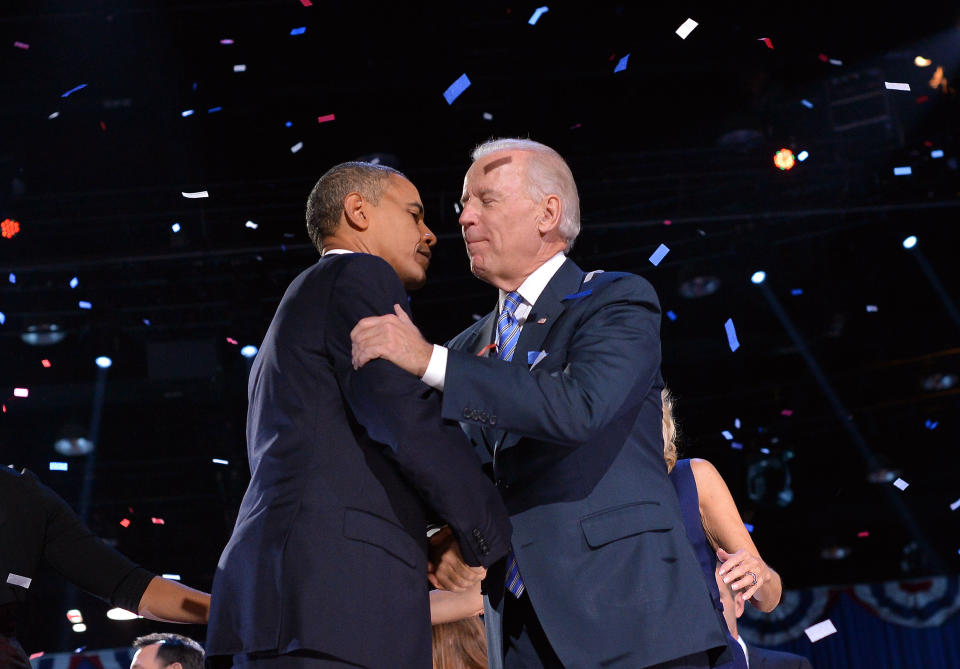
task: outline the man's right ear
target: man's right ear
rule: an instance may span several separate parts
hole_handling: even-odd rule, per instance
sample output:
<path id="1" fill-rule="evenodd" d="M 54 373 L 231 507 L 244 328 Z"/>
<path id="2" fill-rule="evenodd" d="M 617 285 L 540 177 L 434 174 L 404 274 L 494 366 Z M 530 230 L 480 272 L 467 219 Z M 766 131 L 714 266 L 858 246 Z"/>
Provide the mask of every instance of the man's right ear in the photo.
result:
<path id="1" fill-rule="evenodd" d="M 344 199 L 344 213 L 347 223 L 352 227 L 359 230 L 364 230 L 368 227 L 369 223 L 366 213 L 368 205 L 361 194 L 357 192 L 350 192 Z"/>

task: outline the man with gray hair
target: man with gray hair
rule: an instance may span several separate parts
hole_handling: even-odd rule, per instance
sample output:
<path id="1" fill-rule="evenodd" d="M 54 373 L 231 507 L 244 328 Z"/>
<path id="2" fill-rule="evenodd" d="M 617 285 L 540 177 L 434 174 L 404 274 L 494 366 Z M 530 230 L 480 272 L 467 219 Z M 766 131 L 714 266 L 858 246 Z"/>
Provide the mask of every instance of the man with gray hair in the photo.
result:
<path id="1" fill-rule="evenodd" d="M 701 572 L 685 534 L 677 499 L 665 469 L 661 428 L 660 309 L 653 287 L 639 276 L 617 272 L 585 272 L 565 256 L 579 232 L 579 200 L 571 171 L 557 151 L 531 140 L 499 139 L 478 146 L 464 181 L 460 222 L 472 273 L 500 290 L 496 308 L 443 347 L 427 344 L 403 312 L 361 320 L 352 333 L 354 366 L 384 357 L 443 392 L 442 418 L 460 421 L 504 497 L 514 529 L 510 554 L 487 571 L 485 604 L 490 667 L 708 667 L 726 650 L 726 642 Z M 454 547 L 435 561 L 436 581 L 455 585 L 465 570 Z"/>

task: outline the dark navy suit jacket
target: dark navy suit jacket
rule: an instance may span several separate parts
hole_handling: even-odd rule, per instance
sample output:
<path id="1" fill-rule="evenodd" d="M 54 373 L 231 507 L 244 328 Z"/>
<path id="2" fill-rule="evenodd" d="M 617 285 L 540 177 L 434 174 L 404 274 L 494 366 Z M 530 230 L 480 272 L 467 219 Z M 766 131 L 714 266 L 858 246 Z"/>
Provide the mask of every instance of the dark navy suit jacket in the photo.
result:
<path id="1" fill-rule="evenodd" d="M 812 665 L 808 658 L 800 655 L 758 647 L 747 644 L 749 655 L 748 661 L 750 669 L 812 669 Z"/>
<path id="2" fill-rule="evenodd" d="M 659 306 L 654 290 L 646 280 L 630 274 L 596 273 L 589 280 L 573 262 L 567 259 L 546 287 L 527 317 L 511 363 L 475 354 L 493 341 L 493 312 L 450 342 L 443 399 L 443 417 L 460 420 L 502 492 L 513 524 L 513 543 L 527 594 L 554 650 L 566 667 L 642 667 L 706 650 L 726 648 L 726 639 L 685 533 L 677 498 L 666 472 L 661 428 Z M 489 570 L 485 583 L 490 667 L 499 668 L 502 656 L 501 622 L 505 560 Z"/>
<path id="3" fill-rule="evenodd" d="M 497 490 L 481 470 L 476 456 L 457 423 L 441 421 L 439 395 L 416 378 L 383 360 L 374 360 L 358 371 L 352 370 L 350 332 L 360 318 L 391 313 L 395 303 L 407 305 L 407 297 L 393 269 L 380 257 L 358 254 L 328 255 L 297 277 L 286 290 L 250 373 L 247 442 L 251 478 L 232 535 L 220 559 L 213 586 L 207 648 L 210 655 L 263 651 L 312 650 L 362 667 L 431 667 L 431 633 L 428 601 L 426 519 L 427 508 L 451 525 L 469 564 L 488 566 L 506 554 L 510 538 L 510 522 Z"/>

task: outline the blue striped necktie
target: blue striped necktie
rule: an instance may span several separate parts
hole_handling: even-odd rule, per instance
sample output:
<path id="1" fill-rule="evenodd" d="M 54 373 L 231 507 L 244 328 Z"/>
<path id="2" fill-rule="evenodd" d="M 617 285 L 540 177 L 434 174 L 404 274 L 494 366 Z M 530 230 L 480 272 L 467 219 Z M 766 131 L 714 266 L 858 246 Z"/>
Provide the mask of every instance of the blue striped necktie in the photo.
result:
<path id="1" fill-rule="evenodd" d="M 519 336 L 520 328 L 519 323 L 515 317 L 515 312 L 523 300 L 517 292 L 510 292 L 505 296 L 503 307 L 497 322 L 498 344 L 498 358 L 507 361 L 511 361 L 514 354 Z M 524 585 L 519 570 L 518 562 L 512 547 L 507 558 L 506 579 L 505 586 L 518 599 L 524 592 Z"/>

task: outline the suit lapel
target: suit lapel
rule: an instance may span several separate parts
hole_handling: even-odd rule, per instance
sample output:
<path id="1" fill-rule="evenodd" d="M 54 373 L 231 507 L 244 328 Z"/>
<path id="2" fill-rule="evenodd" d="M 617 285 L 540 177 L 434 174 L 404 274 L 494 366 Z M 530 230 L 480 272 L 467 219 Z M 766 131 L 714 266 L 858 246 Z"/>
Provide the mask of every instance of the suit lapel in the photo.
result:
<path id="1" fill-rule="evenodd" d="M 566 259 L 551 279 L 533 306 L 522 328 L 511 364 L 519 364 L 528 365 L 528 351 L 539 351 L 548 334 L 566 308 L 565 297 L 577 292 L 585 274 L 573 261 Z M 495 452 L 502 447 L 512 445 L 519 440 L 519 435 L 508 435 L 504 430 L 490 430 Z"/>

